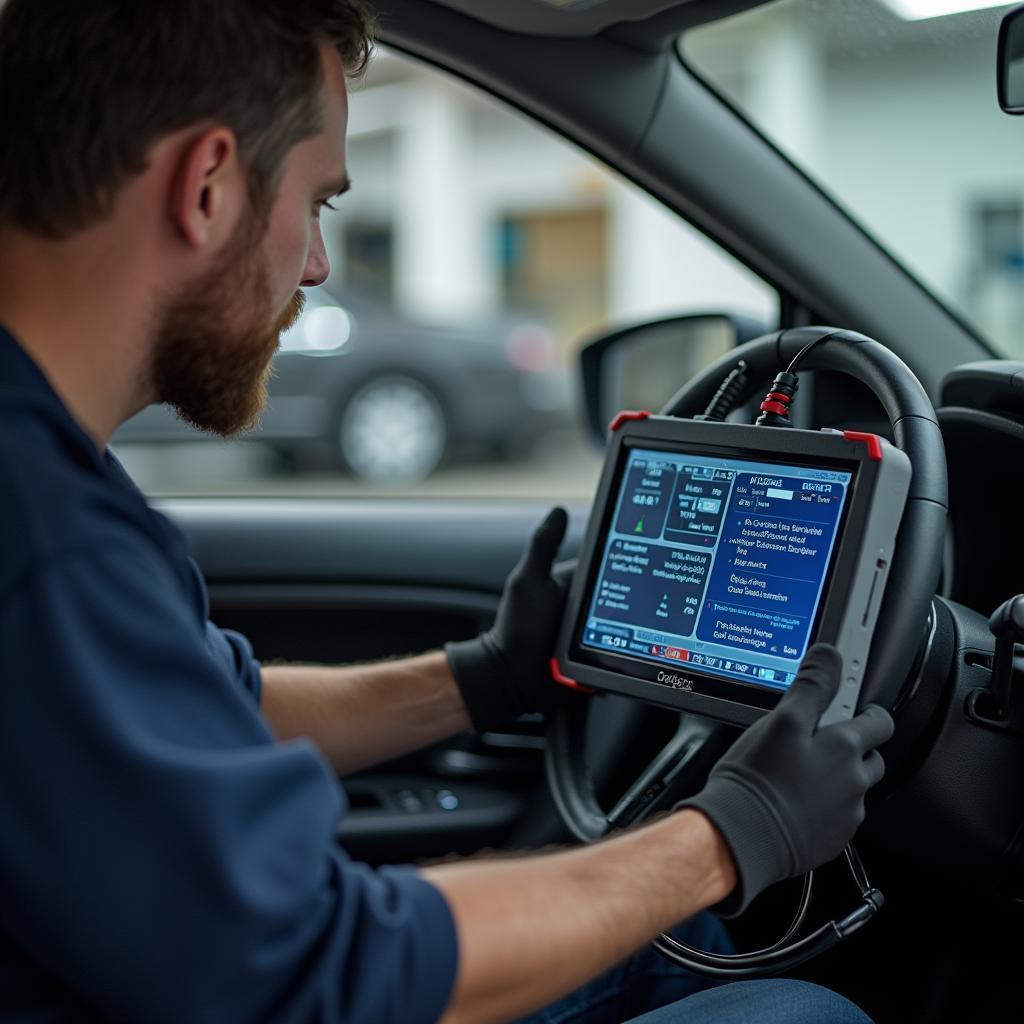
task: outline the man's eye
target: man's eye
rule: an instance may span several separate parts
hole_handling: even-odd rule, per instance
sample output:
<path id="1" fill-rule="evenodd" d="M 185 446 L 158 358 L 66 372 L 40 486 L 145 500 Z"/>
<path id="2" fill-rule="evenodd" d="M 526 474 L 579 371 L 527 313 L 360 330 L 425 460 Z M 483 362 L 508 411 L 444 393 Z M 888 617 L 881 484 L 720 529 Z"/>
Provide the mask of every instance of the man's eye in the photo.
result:
<path id="1" fill-rule="evenodd" d="M 318 216 L 322 209 L 325 208 L 332 211 L 336 211 L 337 207 L 328 200 L 318 200 L 314 207 L 314 214 Z"/>

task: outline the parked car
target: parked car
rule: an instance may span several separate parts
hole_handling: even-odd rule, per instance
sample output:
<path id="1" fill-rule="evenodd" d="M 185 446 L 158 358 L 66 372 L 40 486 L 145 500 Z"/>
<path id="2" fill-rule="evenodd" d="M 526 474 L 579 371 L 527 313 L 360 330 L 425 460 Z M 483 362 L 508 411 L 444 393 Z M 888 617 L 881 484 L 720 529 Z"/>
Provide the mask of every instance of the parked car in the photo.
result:
<path id="1" fill-rule="evenodd" d="M 333 461 L 363 479 L 387 485 L 408 484 L 428 477 L 445 458 L 472 453 L 507 455 L 522 449 L 535 437 L 567 416 L 571 398 L 568 372 L 559 365 L 555 341 L 543 324 L 510 316 L 473 328 L 439 327 L 416 323 L 373 303 L 353 297 L 342 300 L 320 286 L 307 290 L 305 312 L 282 337 L 269 390 L 269 402 L 259 425 L 250 436 L 301 463 Z M 113 444 L 194 441 L 209 438 L 177 417 L 168 406 L 151 406 L 123 425 Z"/>

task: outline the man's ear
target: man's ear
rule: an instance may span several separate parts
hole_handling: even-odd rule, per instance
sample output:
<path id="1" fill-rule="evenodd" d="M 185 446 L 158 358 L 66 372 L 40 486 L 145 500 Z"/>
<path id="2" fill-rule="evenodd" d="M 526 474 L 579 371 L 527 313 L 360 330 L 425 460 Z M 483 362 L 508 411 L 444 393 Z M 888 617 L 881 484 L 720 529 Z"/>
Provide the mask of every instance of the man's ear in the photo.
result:
<path id="1" fill-rule="evenodd" d="M 233 132 L 224 126 L 216 126 L 192 137 L 181 151 L 174 178 L 171 194 L 171 218 L 175 229 L 183 240 L 192 248 L 218 247 L 230 237 L 247 200 L 247 178 L 238 158 L 237 141 Z"/>

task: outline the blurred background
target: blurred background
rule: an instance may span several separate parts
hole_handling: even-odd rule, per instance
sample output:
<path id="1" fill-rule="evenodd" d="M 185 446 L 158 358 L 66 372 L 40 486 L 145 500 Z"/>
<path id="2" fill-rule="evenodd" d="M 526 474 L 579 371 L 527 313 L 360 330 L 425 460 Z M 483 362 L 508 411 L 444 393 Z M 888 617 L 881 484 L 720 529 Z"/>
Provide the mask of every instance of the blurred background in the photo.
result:
<path id="1" fill-rule="evenodd" d="M 607 328 L 677 312 L 726 312 L 778 323 L 778 293 L 712 242 L 579 150 L 456 79 L 383 48 L 351 96 L 349 162 L 354 189 L 321 217 L 333 271 L 325 286 L 311 291 L 305 314 L 281 342 L 268 409 L 258 430 L 238 443 L 202 439 L 162 408 L 149 409 L 122 428 L 113 446 L 141 486 L 151 494 L 317 494 L 588 498 L 595 486 L 601 455 L 583 434 L 576 392 L 576 360 L 581 345 Z M 679 54 L 941 297 L 980 330 L 1001 353 L 1024 358 L 1024 128 L 997 110 L 994 86 L 996 30 L 1006 5 L 957 3 L 953 0 L 787 0 L 686 35 Z M 704 362 L 720 354 L 710 344 L 698 354 Z M 938 8 L 968 10 L 931 18 Z"/>

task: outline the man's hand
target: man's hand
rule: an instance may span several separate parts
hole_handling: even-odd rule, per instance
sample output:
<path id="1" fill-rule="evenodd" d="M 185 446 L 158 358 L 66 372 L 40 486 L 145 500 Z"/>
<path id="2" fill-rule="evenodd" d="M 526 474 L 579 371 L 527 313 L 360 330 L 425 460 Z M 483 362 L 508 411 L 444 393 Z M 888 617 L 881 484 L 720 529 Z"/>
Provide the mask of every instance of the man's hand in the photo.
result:
<path id="1" fill-rule="evenodd" d="M 778 881 L 801 874 L 838 856 L 863 821 L 865 792 L 883 778 L 884 762 L 875 748 L 890 739 L 894 726 L 890 715 L 879 706 L 869 706 L 851 720 L 818 728 L 819 719 L 837 693 L 842 671 L 841 657 L 835 648 L 820 643 L 810 649 L 791 688 L 775 710 L 746 731 L 714 768 L 703 791 L 682 805 L 702 811 L 720 831 L 733 854 L 740 884 L 718 911 L 725 916 L 737 915 L 761 890 Z"/>
<path id="2" fill-rule="evenodd" d="M 507 724 L 523 713 L 547 710 L 558 698 L 557 687 L 552 683 L 549 668 L 566 596 L 566 573 L 552 574 L 552 565 L 567 528 L 567 513 L 556 506 L 538 527 L 520 560 L 508 578 L 493 627 L 472 640 L 447 644 L 445 648 L 454 677 L 476 731 L 480 732 Z"/>
<path id="3" fill-rule="evenodd" d="M 507 582 L 493 628 L 474 640 L 447 645 L 446 651 L 372 665 L 333 667 L 283 665 L 262 667 L 262 710 L 280 740 L 306 736 L 316 743 L 342 776 L 441 741 L 473 725 L 479 732 L 511 721 L 524 711 L 545 710 L 561 696 L 563 689 L 551 681 L 549 664 L 574 562 L 559 564 L 552 573 L 552 562 L 564 535 L 567 518 L 564 510 L 556 507 L 541 524 Z"/>

